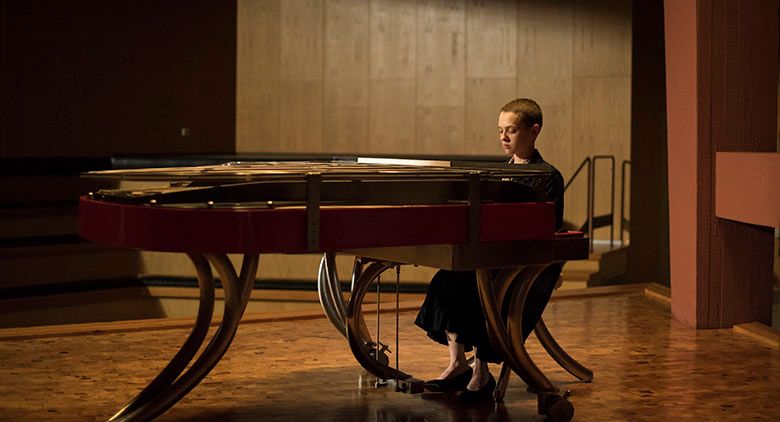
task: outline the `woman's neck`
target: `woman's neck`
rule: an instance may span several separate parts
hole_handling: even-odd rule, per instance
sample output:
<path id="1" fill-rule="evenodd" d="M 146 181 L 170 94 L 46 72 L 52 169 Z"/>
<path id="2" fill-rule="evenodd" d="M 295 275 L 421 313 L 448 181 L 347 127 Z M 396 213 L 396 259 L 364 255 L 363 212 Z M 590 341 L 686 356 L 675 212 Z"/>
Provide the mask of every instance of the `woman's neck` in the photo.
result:
<path id="1" fill-rule="evenodd" d="M 520 154 L 514 154 L 512 158 L 512 162 L 517 164 L 521 164 L 525 163 L 529 160 L 530 160 L 533 155 L 533 151 L 527 154 L 523 154 L 519 155 Z M 524 155 L 526 157 L 524 157 L 520 155 Z"/>

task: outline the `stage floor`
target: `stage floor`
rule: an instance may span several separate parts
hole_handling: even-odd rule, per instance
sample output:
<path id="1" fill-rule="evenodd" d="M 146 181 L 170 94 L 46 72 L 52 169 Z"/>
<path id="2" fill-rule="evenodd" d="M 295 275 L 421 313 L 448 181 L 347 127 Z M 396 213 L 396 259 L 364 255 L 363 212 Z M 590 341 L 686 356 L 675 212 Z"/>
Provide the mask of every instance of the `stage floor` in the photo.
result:
<path id="1" fill-rule="evenodd" d="M 544 316 L 551 331 L 570 354 L 594 371 L 594 383 L 580 383 L 553 362 L 532 337 L 528 346 L 536 362 L 562 390 L 571 389 L 576 421 L 627 420 L 669 420 L 684 417 L 694 420 L 731 419 L 772 419 L 780 415 L 780 351 L 729 330 L 694 331 L 670 319 L 669 306 L 639 293 L 596 297 L 570 298 L 551 302 Z M 408 395 L 372 385 L 374 380 L 354 362 L 346 342 L 323 317 L 316 319 L 242 324 L 231 349 L 211 374 L 160 420 L 335 421 L 419 421 L 542 420 L 536 413 L 536 401 L 517 377 L 511 378 L 505 403 L 465 408 L 456 404 L 452 396 L 440 394 Z M 41 420 L 106 420 L 145 385 L 185 339 L 187 328 L 97 334 L 56 336 L 0 342 L 0 419 Z M 428 340 L 424 333 L 412 325 L 414 312 L 401 313 L 401 369 L 423 379 L 435 377 L 447 363 L 446 348 Z M 381 342 L 394 341 L 395 314 L 382 314 Z M 376 323 L 373 315 L 366 315 L 370 328 Z"/>

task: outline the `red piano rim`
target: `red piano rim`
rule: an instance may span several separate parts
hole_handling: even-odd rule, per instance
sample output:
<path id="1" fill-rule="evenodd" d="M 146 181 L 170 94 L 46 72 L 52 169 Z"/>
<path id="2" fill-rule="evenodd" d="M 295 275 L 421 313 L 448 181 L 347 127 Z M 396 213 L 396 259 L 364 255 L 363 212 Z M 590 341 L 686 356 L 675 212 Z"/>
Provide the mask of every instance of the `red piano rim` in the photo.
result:
<path id="1" fill-rule="evenodd" d="M 209 253 L 307 253 L 361 248 L 442 244 L 463 244 L 468 242 L 468 204 L 387 206 L 323 206 L 320 210 L 320 227 L 319 250 L 308 250 L 306 239 L 306 210 L 302 207 L 266 209 L 199 209 L 141 205 L 129 205 L 100 201 L 82 197 L 80 201 L 80 233 L 83 238 L 101 244 L 156 251 Z M 480 242 L 490 242 L 512 240 L 552 239 L 554 235 L 554 204 L 550 202 L 527 203 L 494 203 L 481 205 Z"/>

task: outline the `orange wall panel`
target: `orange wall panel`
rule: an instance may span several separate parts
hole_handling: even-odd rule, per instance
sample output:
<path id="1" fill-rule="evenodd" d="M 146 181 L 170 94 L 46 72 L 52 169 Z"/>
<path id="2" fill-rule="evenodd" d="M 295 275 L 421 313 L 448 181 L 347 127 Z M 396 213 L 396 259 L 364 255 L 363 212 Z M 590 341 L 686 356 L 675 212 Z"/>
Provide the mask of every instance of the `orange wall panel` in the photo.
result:
<path id="1" fill-rule="evenodd" d="M 721 218 L 752 224 L 778 228 L 780 224 L 780 153 L 718 152 L 716 156 L 716 215 Z"/>

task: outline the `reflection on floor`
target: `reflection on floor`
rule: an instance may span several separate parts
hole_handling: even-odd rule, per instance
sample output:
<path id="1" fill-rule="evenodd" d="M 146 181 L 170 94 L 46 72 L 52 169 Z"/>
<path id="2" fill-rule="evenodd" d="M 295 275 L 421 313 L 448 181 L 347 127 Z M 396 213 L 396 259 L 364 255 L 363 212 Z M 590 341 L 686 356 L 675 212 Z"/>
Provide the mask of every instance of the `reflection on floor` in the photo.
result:
<path id="1" fill-rule="evenodd" d="M 685 417 L 693 420 L 732 419 L 771 419 L 780 413 L 780 352 L 729 330 L 694 331 L 670 319 L 668 305 L 636 293 L 551 301 L 545 319 L 556 338 L 574 357 L 595 371 L 594 383 L 579 383 L 548 357 L 534 339 L 529 340 L 529 350 L 538 364 L 559 387 L 571 390 L 576 419 L 586 421 L 620 420 L 669 420 Z M 452 396 L 435 394 L 409 395 L 373 387 L 373 380 L 356 365 L 344 340 L 323 317 L 314 320 L 242 324 L 231 349 L 212 374 L 160 420 L 367 421 L 419 421 L 542 420 L 536 413 L 536 401 L 517 377 L 511 379 L 505 404 L 463 408 L 455 403 Z M 164 330 L 0 341 L 0 419 L 106 419 L 139 391 L 175 351 L 189 330 Z M 423 379 L 437 375 L 447 362 L 446 349 L 429 341 L 412 323 L 414 312 L 401 313 L 400 354 L 401 369 Z M 383 314 L 380 341 L 393 343 L 394 314 Z M 368 326 L 375 326 L 369 315 Z"/>

